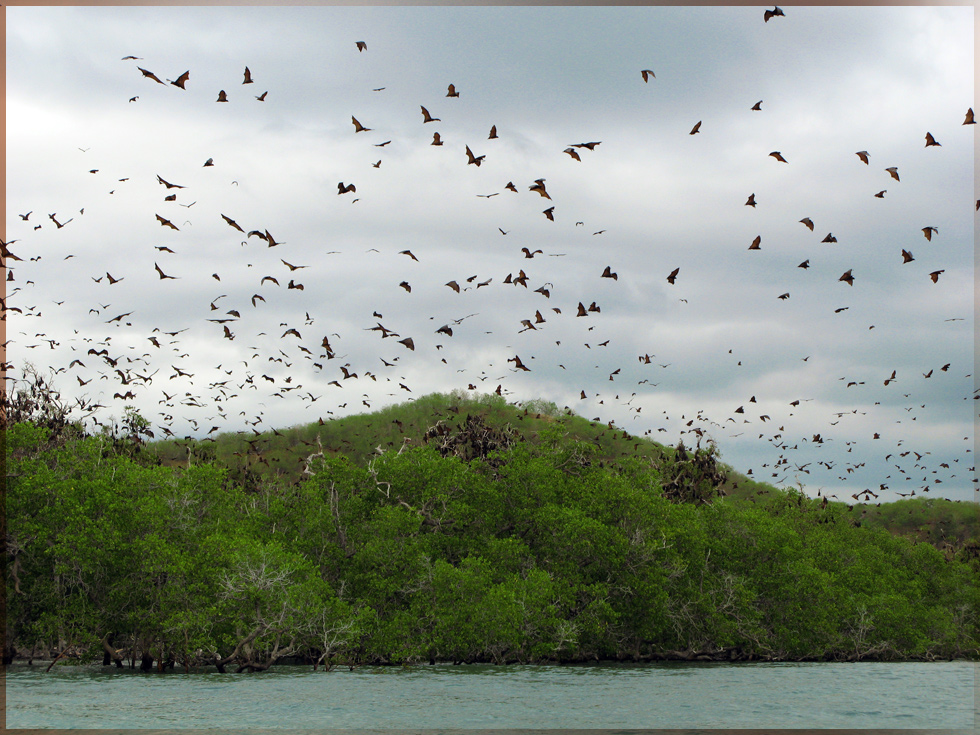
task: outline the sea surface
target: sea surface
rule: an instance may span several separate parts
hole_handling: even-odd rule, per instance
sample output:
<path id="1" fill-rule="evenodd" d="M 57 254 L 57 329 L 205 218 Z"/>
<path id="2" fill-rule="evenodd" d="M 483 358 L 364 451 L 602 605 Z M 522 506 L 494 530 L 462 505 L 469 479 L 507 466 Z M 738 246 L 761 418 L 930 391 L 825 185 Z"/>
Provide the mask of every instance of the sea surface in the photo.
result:
<path id="1" fill-rule="evenodd" d="M 56 667 L 45 674 L 46 665 L 14 664 L 6 672 L 6 724 L 8 728 L 271 729 L 335 729 L 722 728 L 887 728 L 974 729 L 978 665 L 972 662 L 746 663 L 670 663 L 561 666 L 424 665 L 408 667 L 367 667 L 312 671 L 310 666 L 282 665 L 261 673 L 219 674 L 213 670 L 150 672 L 93 665 Z"/>

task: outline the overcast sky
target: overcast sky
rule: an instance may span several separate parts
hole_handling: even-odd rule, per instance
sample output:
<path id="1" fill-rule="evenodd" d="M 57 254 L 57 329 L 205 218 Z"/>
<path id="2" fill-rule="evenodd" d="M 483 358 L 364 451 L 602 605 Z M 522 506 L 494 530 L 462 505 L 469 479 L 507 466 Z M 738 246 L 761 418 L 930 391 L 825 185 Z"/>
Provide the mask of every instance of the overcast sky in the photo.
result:
<path id="1" fill-rule="evenodd" d="M 21 262 L 8 261 L 8 360 L 54 371 L 63 395 L 104 405 L 103 420 L 135 405 L 162 436 L 283 427 L 375 409 L 435 391 L 498 389 L 512 403 L 539 397 L 660 442 L 694 444 L 696 427 L 718 442 L 724 461 L 755 478 L 848 497 L 868 487 L 889 501 L 899 492 L 971 498 L 974 471 L 974 126 L 962 124 L 973 99 L 973 7 L 792 7 L 765 23 L 760 7 L 7 7 L 7 237 Z M 543 178 L 550 200 L 528 188 Z M 189 70 L 184 90 L 171 84 Z M 439 121 L 423 123 L 422 105 Z M 482 163 L 468 164 L 467 145 Z M 339 195 L 338 181 L 357 188 Z"/>

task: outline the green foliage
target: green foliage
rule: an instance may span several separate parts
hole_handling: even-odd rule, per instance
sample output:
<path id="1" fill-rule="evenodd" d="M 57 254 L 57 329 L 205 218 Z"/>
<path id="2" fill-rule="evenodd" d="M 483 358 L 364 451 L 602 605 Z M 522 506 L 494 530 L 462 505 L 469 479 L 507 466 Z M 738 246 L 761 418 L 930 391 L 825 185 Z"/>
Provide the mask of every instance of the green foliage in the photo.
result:
<path id="1" fill-rule="evenodd" d="M 771 488 L 764 495 L 720 497 L 722 467 L 712 444 L 690 450 L 615 451 L 625 436 L 536 402 L 518 410 L 498 397 L 434 396 L 365 416 L 292 429 L 266 439 L 260 454 L 242 437 L 140 446 L 141 417 L 128 412 L 122 434 L 70 435 L 43 423 L 17 422 L 6 433 L 8 539 L 8 640 L 95 660 L 109 647 L 117 657 L 260 670 L 289 655 L 326 667 L 342 662 L 649 660 L 659 658 L 849 659 L 980 655 L 980 596 L 975 558 L 954 531 L 975 511 L 927 500 L 888 508 L 856 525 L 854 509 Z M 889 514 L 915 520 L 921 512 L 943 533 L 935 544 L 886 532 Z M 294 474 L 252 472 L 259 456 L 273 465 L 294 464 Z M 252 456 L 245 467 L 224 461 L 233 451 Z M 446 428 L 422 439 L 437 420 Z"/>

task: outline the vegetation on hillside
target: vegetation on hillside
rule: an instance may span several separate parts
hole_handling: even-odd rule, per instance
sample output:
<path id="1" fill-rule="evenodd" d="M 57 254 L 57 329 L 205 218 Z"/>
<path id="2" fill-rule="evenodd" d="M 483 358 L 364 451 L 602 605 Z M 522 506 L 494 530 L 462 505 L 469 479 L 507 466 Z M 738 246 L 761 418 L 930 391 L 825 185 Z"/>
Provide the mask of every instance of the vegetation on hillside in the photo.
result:
<path id="1" fill-rule="evenodd" d="M 980 656 L 980 594 L 976 543 L 946 548 L 889 533 L 880 526 L 885 514 L 863 523 L 850 507 L 771 488 L 747 499 L 721 492 L 734 484 L 711 442 L 669 450 L 540 404 L 517 409 L 495 399 L 436 396 L 347 421 L 345 434 L 331 434 L 340 421 L 265 435 L 261 448 L 230 436 L 188 446 L 143 444 L 147 427 L 136 412 L 91 436 L 57 409 L 57 395 L 8 397 L 6 430 L 7 596 L 5 660 L 20 652 L 149 668 L 207 666 L 257 672 L 291 656 L 328 668 L 338 663 L 493 662 L 690 659 L 843 660 Z M 246 451 L 241 466 L 226 460 Z"/>

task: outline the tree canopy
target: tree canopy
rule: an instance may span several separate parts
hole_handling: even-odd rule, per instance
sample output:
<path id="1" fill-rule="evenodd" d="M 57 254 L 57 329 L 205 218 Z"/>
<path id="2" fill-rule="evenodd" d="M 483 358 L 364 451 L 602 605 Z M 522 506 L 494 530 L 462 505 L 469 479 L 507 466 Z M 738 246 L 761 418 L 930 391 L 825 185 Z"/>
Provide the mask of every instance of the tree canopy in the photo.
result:
<path id="1" fill-rule="evenodd" d="M 6 426 L 7 661 L 18 651 L 135 666 L 233 666 L 240 671 L 260 671 L 289 656 L 328 667 L 338 663 L 647 661 L 666 658 L 726 660 L 841 660 L 980 656 L 976 543 L 947 548 L 889 532 L 876 523 L 861 523 L 851 507 L 773 488 L 760 495 L 722 494 L 731 481 L 712 444 L 615 456 L 551 412 L 532 412 L 536 428 L 529 432 L 499 405 L 482 414 L 460 405 L 421 439 L 361 456 L 326 452 L 318 435 L 297 473 L 251 477 L 202 452 L 174 464 L 163 461 L 160 448 L 142 443 L 138 414 L 92 435 L 58 415 L 23 412 Z"/>

